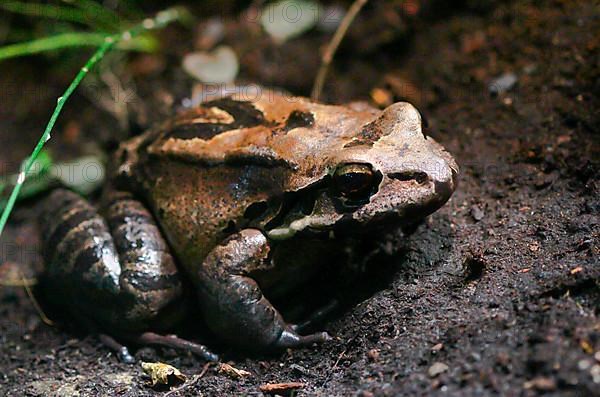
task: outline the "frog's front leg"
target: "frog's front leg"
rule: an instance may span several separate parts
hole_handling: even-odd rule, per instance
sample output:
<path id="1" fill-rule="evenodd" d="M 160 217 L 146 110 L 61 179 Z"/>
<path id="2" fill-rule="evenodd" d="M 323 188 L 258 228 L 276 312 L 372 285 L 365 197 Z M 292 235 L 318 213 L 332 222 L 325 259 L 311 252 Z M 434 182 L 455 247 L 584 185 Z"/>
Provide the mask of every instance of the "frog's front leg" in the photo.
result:
<path id="1" fill-rule="evenodd" d="M 329 340 L 329 334 L 322 332 L 303 336 L 298 334 L 295 327 L 285 322 L 281 315 L 264 296 L 256 281 L 249 276 L 249 272 L 271 266 L 270 261 L 268 240 L 259 230 L 246 229 L 228 238 L 209 253 L 197 274 L 199 281 L 198 293 L 201 307 L 209 326 L 219 337 L 243 348 L 257 351 L 300 346 Z"/>
<path id="2" fill-rule="evenodd" d="M 45 261 L 44 286 L 46 297 L 75 321 L 134 342 L 165 344 L 169 342 L 176 347 L 182 347 L 181 340 L 172 336 L 167 339 L 148 338 L 150 330 L 164 330 L 173 326 L 183 315 L 184 306 L 183 285 L 168 247 L 148 210 L 128 193 L 112 192 L 107 196 L 104 217 L 100 216 L 94 207 L 75 193 L 60 189 L 53 192 L 47 200 L 41 219 Z M 217 358 L 202 346 L 189 343 L 184 347 L 212 361 Z M 131 361 L 131 357 L 124 348 L 111 338 L 105 337 L 106 344 L 119 352 L 122 360 Z"/>

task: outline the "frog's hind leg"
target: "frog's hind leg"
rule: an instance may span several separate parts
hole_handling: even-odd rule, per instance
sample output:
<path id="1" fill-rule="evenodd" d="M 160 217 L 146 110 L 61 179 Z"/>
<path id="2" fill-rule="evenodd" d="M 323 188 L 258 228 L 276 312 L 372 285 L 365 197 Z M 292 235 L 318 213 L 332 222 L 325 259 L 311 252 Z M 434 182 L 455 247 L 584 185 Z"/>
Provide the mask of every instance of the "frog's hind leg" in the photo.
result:
<path id="1" fill-rule="evenodd" d="M 248 276 L 251 272 L 270 266 L 268 239 L 259 231 L 252 229 L 246 229 L 234 235 L 212 250 L 197 273 L 199 300 L 208 325 L 220 337 L 243 348 L 257 351 L 306 345 L 331 339 L 327 333 L 321 332 L 308 335 L 300 335 L 292 325 L 286 323 L 280 314 L 264 296 L 256 281 Z"/>
<path id="2" fill-rule="evenodd" d="M 173 259 L 149 211 L 127 193 L 113 192 L 106 199 L 105 218 L 100 216 L 94 207 L 75 193 L 61 189 L 53 192 L 48 199 L 41 218 L 42 236 L 46 266 L 44 280 L 47 299 L 84 324 L 91 324 L 100 330 L 135 341 L 134 336 L 150 330 L 170 329 L 182 316 L 185 309 L 183 287 Z M 113 338 L 100 337 L 106 344 L 126 359 L 128 354 Z M 204 357 L 212 360 L 216 358 L 205 349 Z"/>

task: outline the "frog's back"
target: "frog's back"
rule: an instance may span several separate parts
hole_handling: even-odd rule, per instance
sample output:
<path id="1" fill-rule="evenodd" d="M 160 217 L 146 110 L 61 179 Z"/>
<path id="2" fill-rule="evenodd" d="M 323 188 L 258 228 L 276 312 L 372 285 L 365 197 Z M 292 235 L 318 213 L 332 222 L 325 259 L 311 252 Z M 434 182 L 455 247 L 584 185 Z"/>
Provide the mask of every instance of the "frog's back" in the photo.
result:
<path id="1" fill-rule="evenodd" d="M 182 262 L 189 266 L 199 263 L 213 247 L 234 231 L 250 226 L 261 227 L 274 218 L 280 209 L 276 199 L 288 192 L 294 192 L 319 180 L 328 172 L 327 158 L 354 140 L 358 131 L 378 114 L 373 109 L 355 110 L 349 107 L 317 104 L 303 98 L 288 97 L 266 90 L 260 97 L 254 100 L 246 100 L 236 97 L 228 97 L 208 102 L 184 112 L 128 145 L 135 148 L 135 162 L 136 176 L 142 192 Z"/>

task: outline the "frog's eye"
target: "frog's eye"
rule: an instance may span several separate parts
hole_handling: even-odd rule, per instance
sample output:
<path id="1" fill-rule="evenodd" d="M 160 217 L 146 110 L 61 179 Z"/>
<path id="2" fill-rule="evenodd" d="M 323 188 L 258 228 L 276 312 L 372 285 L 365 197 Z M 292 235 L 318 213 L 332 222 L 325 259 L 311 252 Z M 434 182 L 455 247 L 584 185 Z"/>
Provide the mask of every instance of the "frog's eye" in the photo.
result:
<path id="1" fill-rule="evenodd" d="M 338 195 L 353 201 L 363 201 L 368 199 L 370 195 L 375 192 L 379 183 L 380 179 L 370 166 L 366 164 L 346 164 L 337 168 L 333 176 L 333 186 L 334 190 Z"/>

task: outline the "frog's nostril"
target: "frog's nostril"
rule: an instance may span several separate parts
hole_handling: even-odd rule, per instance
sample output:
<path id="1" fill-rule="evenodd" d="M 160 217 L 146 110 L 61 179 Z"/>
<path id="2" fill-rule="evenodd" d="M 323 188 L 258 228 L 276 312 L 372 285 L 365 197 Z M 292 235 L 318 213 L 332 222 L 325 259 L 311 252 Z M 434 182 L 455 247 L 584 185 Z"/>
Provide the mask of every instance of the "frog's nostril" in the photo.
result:
<path id="1" fill-rule="evenodd" d="M 402 181 L 406 181 L 415 180 L 418 184 L 423 184 L 430 180 L 428 176 L 425 172 L 417 171 L 408 171 L 406 172 L 401 172 L 388 174 L 390 178 Z"/>

